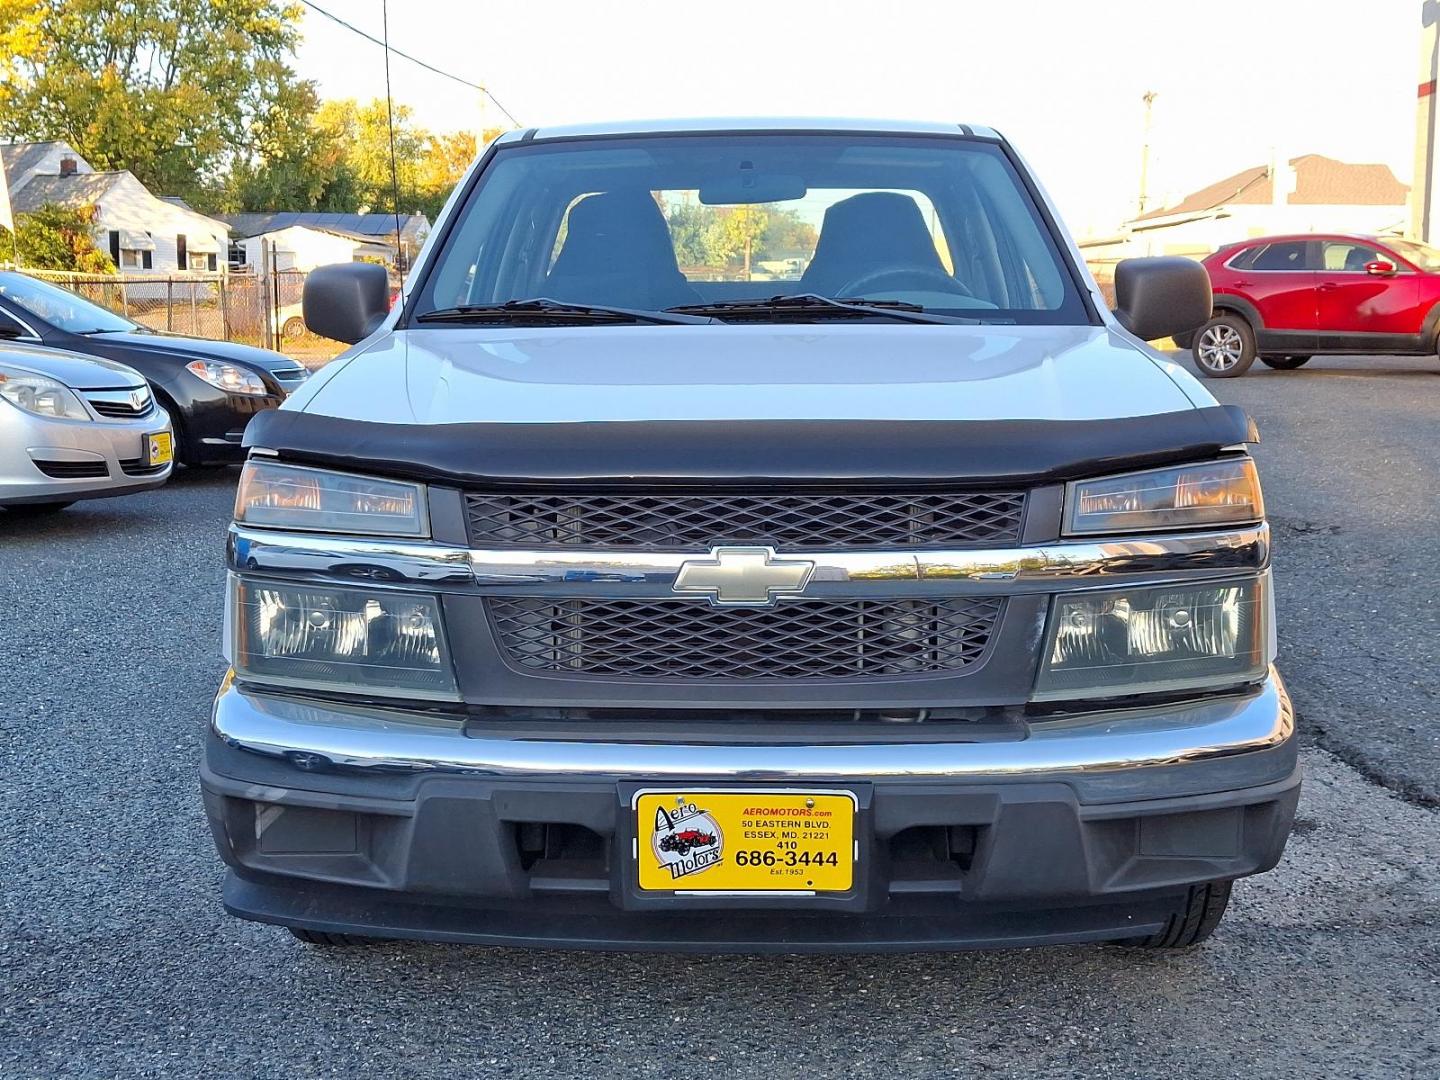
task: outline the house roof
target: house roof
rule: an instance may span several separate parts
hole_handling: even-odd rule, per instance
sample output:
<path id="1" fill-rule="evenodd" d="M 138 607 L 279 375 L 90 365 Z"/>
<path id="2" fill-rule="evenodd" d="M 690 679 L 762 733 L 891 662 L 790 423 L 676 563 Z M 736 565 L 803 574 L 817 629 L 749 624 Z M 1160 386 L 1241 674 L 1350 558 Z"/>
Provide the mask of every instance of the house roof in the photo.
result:
<path id="1" fill-rule="evenodd" d="M 263 213 L 243 213 L 218 216 L 238 235 L 247 238 L 298 225 L 334 232 L 340 235 L 351 234 L 369 241 L 395 234 L 395 215 L 388 213 L 354 214 L 307 212 L 267 212 Z M 402 215 L 402 232 L 411 236 L 418 230 L 428 230 L 430 223 L 422 214 Z"/>
<path id="2" fill-rule="evenodd" d="M 1292 158 L 1289 163 L 1295 172 L 1295 190 L 1286 197 L 1288 205 L 1367 205 L 1400 206 L 1406 203 L 1409 187 L 1398 180 L 1387 165 L 1379 164 L 1354 164 L 1315 154 Z M 1212 210 L 1225 205 L 1271 204 L 1273 189 L 1269 166 L 1257 166 L 1235 174 L 1190 194 L 1177 204 L 1150 212 L 1136 219 L 1140 221 Z"/>
<path id="3" fill-rule="evenodd" d="M 69 207 L 92 205 L 123 178 L 129 174 L 123 171 L 78 173 L 67 176 L 41 174 L 33 177 L 11 196 L 13 213 L 30 213 L 47 204 L 54 204 Z"/>
<path id="4" fill-rule="evenodd" d="M 0 145 L 0 162 L 5 170 L 7 185 L 13 190 L 15 179 L 36 165 L 55 147 L 61 147 L 71 151 L 69 144 L 62 141 L 49 141 L 49 142 L 15 143 Z"/>
<path id="5" fill-rule="evenodd" d="M 354 231 L 331 227 L 325 227 L 309 224 L 297 224 L 283 228 L 300 228 L 349 240 L 353 242 L 379 246 L 388 246 L 390 242 L 390 236 L 372 235 Z M 253 239 L 261 236 L 272 235 L 270 233 L 284 231 L 281 228 L 262 233 L 256 233 L 244 238 Z M 393 235 L 393 227 L 390 234 Z M 393 226 L 393 216 L 391 220 Z"/>

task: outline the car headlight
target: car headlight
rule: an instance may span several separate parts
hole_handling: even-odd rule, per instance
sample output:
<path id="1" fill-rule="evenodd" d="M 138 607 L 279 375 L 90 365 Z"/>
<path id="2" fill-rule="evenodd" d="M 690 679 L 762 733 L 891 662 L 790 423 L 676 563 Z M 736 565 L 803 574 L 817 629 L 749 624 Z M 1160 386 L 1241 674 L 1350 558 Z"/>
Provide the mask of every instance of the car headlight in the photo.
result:
<path id="1" fill-rule="evenodd" d="M 270 392 L 259 375 L 252 371 L 223 361 L 207 360 L 196 360 L 186 365 L 187 370 L 211 385 L 226 392 L 245 395 L 263 395 Z"/>
<path id="2" fill-rule="evenodd" d="M 252 458 L 243 467 L 237 491 L 235 521 L 258 526 L 341 533 L 405 537 L 426 537 L 429 533 L 425 493 L 422 485 L 347 474 Z"/>
<path id="3" fill-rule="evenodd" d="M 55 379 L 25 370 L 0 365 L 0 396 L 22 410 L 41 416 L 79 420 L 92 420 L 91 416 L 79 399 L 66 385 Z"/>
<path id="4" fill-rule="evenodd" d="M 229 660 L 238 675 L 266 682 L 354 693 L 394 695 L 435 700 L 458 700 L 458 694 L 437 600 L 435 596 L 321 585 L 289 585 L 232 577 Z"/>
<path id="5" fill-rule="evenodd" d="M 1148 531 L 1257 522 L 1264 518 L 1263 500 L 1254 461 L 1247 456 L 1193 465 L 1166 468 L 1078 482 L 1067 485 L 1065 528 L 1066 535 Z"/>
<path id="6" fill-rule="evenodd" d="M 1270 659 L 1268 578 L 1055 596 L 1047 628 L 1044 656 L 1033 696 L 1034 700 L 1076 699 L 1139 694 L 1255 681 L 1264 675 Z"/>

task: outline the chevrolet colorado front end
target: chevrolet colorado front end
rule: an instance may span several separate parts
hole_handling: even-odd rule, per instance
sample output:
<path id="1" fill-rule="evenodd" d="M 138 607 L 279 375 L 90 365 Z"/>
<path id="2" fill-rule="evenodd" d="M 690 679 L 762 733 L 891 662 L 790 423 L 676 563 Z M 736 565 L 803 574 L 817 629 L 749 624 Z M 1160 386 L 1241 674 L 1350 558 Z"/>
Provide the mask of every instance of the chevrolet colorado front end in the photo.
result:
<path id="1" fill-rule="evenodd" d="M 718 121 L 517 131 L 494 142 L 457 189 L 393 311 L 379 268 L 356 264 L 312 273 L 304 305 L 311 329 L 357 345 L 247 429 L 248 453 L 228 542 L 227 675 L 215 702 L 201 781 L 233 912 L 326 944 L 381 937 L 587 948 L 726 950 L 939 949 L 1082 941 L 1189 946 L 1216 928 L 1236 878 L 1270 869 L 1282 854 L 1299 790 L 1293 712 L 1276 670 L 1269 538 L 1247 420 L 1143 342 L 1204 323 L 1211 303 L 1203 268 L 1172 258 L 1122 263 L 1110 312 L 1045 196 L 1011 147 L 987 128 L 917 124 Z"/>

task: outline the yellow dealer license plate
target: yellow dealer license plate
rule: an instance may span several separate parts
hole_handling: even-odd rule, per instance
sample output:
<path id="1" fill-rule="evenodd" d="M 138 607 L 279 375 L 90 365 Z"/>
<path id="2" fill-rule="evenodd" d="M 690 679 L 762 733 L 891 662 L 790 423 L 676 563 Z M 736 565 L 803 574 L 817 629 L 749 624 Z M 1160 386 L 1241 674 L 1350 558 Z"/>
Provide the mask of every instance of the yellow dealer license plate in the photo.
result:
<path id="1" fill-rule="evenodd" d="M 172 434 L 168 432 L 158 432 L 143 436 L 144 448 L 146 452 L 146 464 L 153 466 L 158 466 L 171 462 L 173 455 L 173 447 Z"/>
<path id="2" fill-rule="evenodd" d="M 635 796 L 638 884 L 643 891 L 694 892 L 844 892 L 852 888 L 856 850 L 854 830 L 856 799 L 852 793 L 831 791 L 716 791 L 676 789 L 642 791 Z"/>

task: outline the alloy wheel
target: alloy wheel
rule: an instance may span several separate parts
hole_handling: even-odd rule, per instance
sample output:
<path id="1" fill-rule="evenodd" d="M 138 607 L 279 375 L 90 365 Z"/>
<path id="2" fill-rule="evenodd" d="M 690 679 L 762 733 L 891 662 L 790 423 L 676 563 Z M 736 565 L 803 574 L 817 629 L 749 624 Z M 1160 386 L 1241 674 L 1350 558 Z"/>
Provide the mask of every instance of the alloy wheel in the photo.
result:
<path id="1" fill-rule="evenodd" d="M 1238 364 L 1243 354 L 1244 344 L 1240 333 L 1232 326 L 1221 323 L 1206 328 L 1201 334 L 1196 346 L 1196 353 L 1201 363 L 1210 370 L 1218 372 L 1228 371 Z"/>

